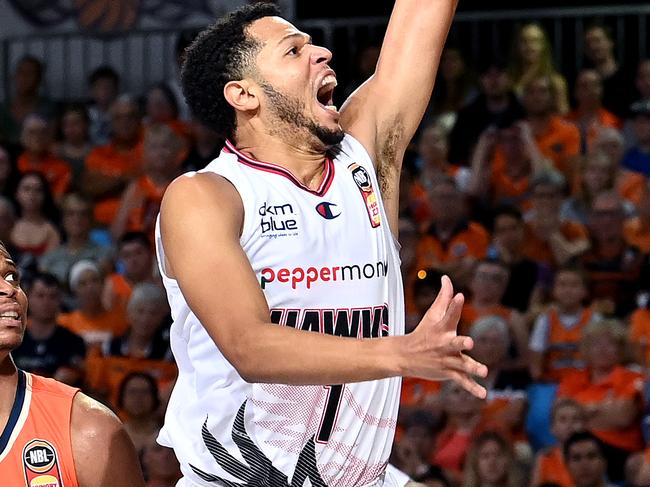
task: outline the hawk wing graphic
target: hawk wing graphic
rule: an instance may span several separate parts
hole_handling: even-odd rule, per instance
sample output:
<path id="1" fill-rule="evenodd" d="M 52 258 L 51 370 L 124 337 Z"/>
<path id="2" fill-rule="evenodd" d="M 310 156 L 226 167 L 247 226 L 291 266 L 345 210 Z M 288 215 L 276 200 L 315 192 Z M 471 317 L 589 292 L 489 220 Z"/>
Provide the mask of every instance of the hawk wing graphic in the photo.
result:
<path id="1" fill-rule="evenodd" d="M 232 432 L 232 438 L 239 450 L 246 463 L 241 462 L 230 454 L 223 446 L 210 432 L 207 427 L 207 418 L 202 427 L 202 437 L 206 447 L 218 465 L 230 475 L 236 478 L 238 482 L 228 481 L 218 476 L 204 471 L 190 464 L 193 471 L 205 481 L 216 483 L 228 487 L 302 487 L 308 478 L 313 487 L 327 487 L 320 474 L 317 467 L 314 436 L 311 437 L 300 452 L 296 466 L 293 480 L 289 484 L 287 476 L 273 466 L 271 462 L 253 442 L 246 431 L 244 421 L 246 401 L 240 407 L 236 416 Z"/>

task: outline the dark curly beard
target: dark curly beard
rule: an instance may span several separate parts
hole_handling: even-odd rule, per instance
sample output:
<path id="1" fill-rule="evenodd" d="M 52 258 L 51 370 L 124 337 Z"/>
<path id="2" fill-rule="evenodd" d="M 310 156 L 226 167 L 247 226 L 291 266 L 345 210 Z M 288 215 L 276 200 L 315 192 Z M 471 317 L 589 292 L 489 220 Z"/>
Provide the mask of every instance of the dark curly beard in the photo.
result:
<path id="1" fill-rule="evenodd" d="M 289 133 L 295 134 L 294 128 L 299 129 L 305 129 L 322 143 L 326 149 L 328 149 L 340 143 L 344 137 L 344 133 L 342 129 L 332 130 L 320 125 L 305 115 L 305 106 L 303 102 L 296 98 L 285 94 L 277 90 L 271 85 L 263 81 L 259 83 L 270 102 L 269 105 L 273 113 L 278 119 L 286 124 Z"/>

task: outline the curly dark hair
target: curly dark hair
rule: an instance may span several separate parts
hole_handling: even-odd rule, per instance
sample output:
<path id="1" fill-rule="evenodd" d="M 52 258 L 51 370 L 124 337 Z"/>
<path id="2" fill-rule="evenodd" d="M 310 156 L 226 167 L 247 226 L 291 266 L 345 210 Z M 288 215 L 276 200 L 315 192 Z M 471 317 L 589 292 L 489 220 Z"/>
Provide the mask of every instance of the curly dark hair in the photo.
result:
<path id="1" fill-rule="evenodd" d="M 196 118 L 223 137 L 233 138 L 236 128 L 236 117 L 234 108 L 227 102 L 223 95 L 224 86 L 230 81 L 243 79 L 250 69 L 256 55 L 262 47 L 260 42 L 248 35 L 246 31 L 250 24 L 261 18 L 280 15 L 280 10 L 274 3 L 257 3 L 244 6 L 228 14 L 199 34 L 187 50 L 181 73 L 182 89 L 188 105 Z"/>

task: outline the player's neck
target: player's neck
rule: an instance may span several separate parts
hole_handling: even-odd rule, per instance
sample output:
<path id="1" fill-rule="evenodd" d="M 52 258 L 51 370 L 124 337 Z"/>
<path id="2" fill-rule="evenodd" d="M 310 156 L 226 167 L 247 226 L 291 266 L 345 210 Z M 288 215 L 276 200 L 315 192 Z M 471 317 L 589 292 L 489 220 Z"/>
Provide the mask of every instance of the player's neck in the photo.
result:
<path id="1" fill-rule="evenodd" d="M 7 351 L 2 351 L 0 354 L 0 432 L 3 431 L 7 423 L 15 398 L 18 380 L 18 375 L 16 367 Z"/>
<path id="2" fill-rule="evenodd" d="M 315 189 L 320 186 L 325 168 L 326 152 L 293 145 L 275 137 L 262 136 L 251 134 L 240 136 L 238 133 L 238 138 L 235 144 L 237 150 L 247 156 L 260 161 L 272 163 L 288 169 L 296 179 L 310 189 Z"/>

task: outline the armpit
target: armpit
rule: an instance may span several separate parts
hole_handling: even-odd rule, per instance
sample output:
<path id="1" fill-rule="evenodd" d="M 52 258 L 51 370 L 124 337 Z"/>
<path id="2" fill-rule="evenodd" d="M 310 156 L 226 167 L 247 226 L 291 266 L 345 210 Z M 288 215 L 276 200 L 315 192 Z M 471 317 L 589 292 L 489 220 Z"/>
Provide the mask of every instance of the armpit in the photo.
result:
<path id="1" fill-rule="evenodd" d="M 403 156 L 402 150 L 404 129 L 403 123 L 399 120 L 396 120 L 392 123 L 386 125 L 380 129 L 379 136 L 377 168 L 377 173 L 381 192 L 384 197 L 388 197 L 398 183 L 401 163 Z"/>

